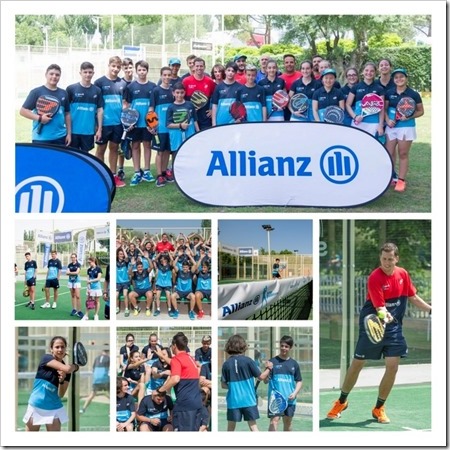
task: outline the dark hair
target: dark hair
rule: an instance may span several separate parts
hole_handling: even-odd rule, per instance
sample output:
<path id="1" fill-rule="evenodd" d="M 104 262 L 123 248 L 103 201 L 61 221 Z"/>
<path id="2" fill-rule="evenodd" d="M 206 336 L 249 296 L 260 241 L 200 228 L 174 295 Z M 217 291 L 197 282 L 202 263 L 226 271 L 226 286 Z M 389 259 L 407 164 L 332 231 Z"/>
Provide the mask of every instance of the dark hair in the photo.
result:
<path id="1" fill-rule="evenodd" d="M 211 78 L 214 79 L 215 79 L 215 77 L 214 73 L 215 69 L 219 69 L 222 79 L 225 79 L 225 69 L 223 65 L 221 64 L 216 64 L 212 67 L 211 72 Z"/>
<path id="2" fill-rule="evenodd" d="M 30 255 L 32 254 L 30 252 L 26 252 L 25 255 L 25 256 Z"/>
<path id="3" fill-rule="evenodd" d="M 300 64 L 300 68 L 301 68 L 303 64 L 307 63 L 309 64 L 311 68 L 313 68 L 313 64 L 312 61 L 308 60 L 303 60 Z"/>
<path id="4" fill-rule="evenodd" d="M 52 65 L 48 66 L 45 73 L 47 74 L 50 70 L 56 70 L 60 72 L 61 74 L 62 70 L 61 72 L 61 67 L 59 65 L 55 64 L 50 64 Z"/>
<path id="5" fill-rule="evenodd" d="M 248 349 L 247 344 L 245 340 L 242 336 L 238 335 L 232 335 L 228 340 L 225 346 L 225 352 L 231 355 L 236 354 L 243 354 Z"/>
<path id="6" fill-rule="evenodd" d="M 131 351 L 129 355 L 128 360 L 129 362 L 132 359 L 135 354 L 139 354 L 140 356 L 140 351 L 138 350 L 133 350 L 135 351 Z"/>
<path id="7" fill-rule="evenodd" d="M 206 63 L 204 59 L 199 57 L 196 57 L 194 60 L 194 66 L 196 62 L 202 62 L 204 66 L 205 65 L 206 67 Z"/>
<path id="8" fill-rule="evenodd" d="M 324 58 L 320 55 L 318 54 L 314 54 L 316 55 L 313 55 L 311 59 L 319 58 L 323 59 Z"/>
<path id="9" fill-rule="evenodd" d="M 178 332 L 177 334 L 173 336 L 172 343 L 172 345 L 175 345 L 179 351 L 185 351 L 188 345 L 188 339 L 184 333 L 182 332 Z"/>
<path id="10" fill-rule="evenodd" d="M 80 66 L 80 70 L 83 70 L 90 69 L 94 70 L 94 65 L 92 63 L 88 62 L 83 62 Z"/>
<path id="11" fill-rule="evenodd" d="M 193 60 L 197 58 L 195 54 L 191 54 L 186 57 L 186 62 Z"/>
<path id="12" fill-rule="evenodd" d="M 290 348 L 292 348 L 294 344 L 293 338 L 290 336 L 284 335 L 280 340 L 280 344 L 284 343 L 288 345 L 289 345 Z"/>
<path id="13" fill-rule="evenodd" d="M 394 252 L 394 255 L 397 256 L 399 255 L 399 251 L 397 246 L 393 243 L 391 243 L 387 242 L 389 243 L 384 243 L 380 249 L 380 254 L 381 256 L 382 252 Z"/>
<path id="14" fill-rule="evenodd" d="M 122 61 L 122 66 L 127 66 L 131 64 L 132 66 L 133 64 L 133 62 L 131 58 L 125 57 Z"/>
<path id="15" fill-rule="evenodd" d="M 172 69 L 171 68 L 167 66 L 163 66 L 160 70 L 160 75 L 162 75 L 164 71 L 169 70 L 171 73 L 172 71 Z"/>
<path id="16" fill-rule="evenodd" d="M 55 336 L 51 339 L 50 344 L 50 348 L 52 348 L 56 340 L 62 340 L 67 348 L 67 341 L 65 337 L 59 336 Z"/>
<path id="17" fill-rule="evenodd" d="M 119 394 L 121 392 L 122 388 L 122 384 L 124 381 L 128 383 L 128 380 L 124 377 L 119 376 L 118 378 L 117 376 L 116 387 L 116 394 Z"/>
<path id="18" fill-rule="evenodd" d="M 185 91 L 185 88 L 182 82 L 178 82 L 174 84 L 172 88 L 172 91 L 178 90 L 182 90 Z M 169 236 L 165 233 L 164 232 L 162 236 L 166 235 L 167 237 Z"/>
<path id="19" fill-rule="evenodd" d="M 128 333 L 126 336 L 126 339 L 125 340 L 127 341 L 129 337 L 132 337 L 134 341 L 135 337 L 132 333 Z"/>
<path id="20" fill-rule="evenodd" d="M 284 60 L 284 59 L 288 57 L 292 57 L 294 60 L 295 63 L 296 59 L 294 55 L 292 54 L 288 54 L 290 53 L 283 55 L 283 62 Z"/>
<path id="21" fill-rule="evenodd" d="M 378 63 L 378 67 L 379 65 L 382 61 L 387 61 L 392 68 L 392 63 L 390 59 L 388 58 L 381 58 Z"/>
<path id="22" fill-rule="evenodd" d="M 149 68 L 149 65 L 147 61 L 143 60 L 140 60 L 135 63 L 135 67 L 136 71 L 138 67 L 139 66 L 143 67 L 147 69 L 148 72 Z"/>
<path id="23" fill-rule="evenodd" d="M 225 69 L 225 70 L 231 67 L 236 72 L 238 71 L 238 67 L 236 63 L 232 61 L 230 61 L 226 64 Z"/>

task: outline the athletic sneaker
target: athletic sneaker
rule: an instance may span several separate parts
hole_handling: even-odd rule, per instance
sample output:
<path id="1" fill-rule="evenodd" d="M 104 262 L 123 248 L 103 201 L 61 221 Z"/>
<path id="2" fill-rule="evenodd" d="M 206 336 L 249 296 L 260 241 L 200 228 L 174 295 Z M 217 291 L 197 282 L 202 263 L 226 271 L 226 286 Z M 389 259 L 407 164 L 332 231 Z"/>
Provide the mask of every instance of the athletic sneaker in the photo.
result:
<path id="1" fill-rule="evenodd" d="M 142 180 L 148 182 L 154 182 L 155 180 L 155 179 L 151 173 L 150 171 L 144 171 L 143 175 L 142 176 Z"/>
<path id="2" fill-rule="evenodd" d="M 122 181 L 125 179 L 125 173 L 123 169 L 119 169 L 117 173 L 118 178 Z"/>
<path id="3" fill-rule="evenodd" d="M 345 403 L 340 403 L 340 401 L 336 400 L 333 405 L 332 409 L 328 412 L 327 417 L 327 419 L 333 420 L 341 417 L 341 413 L 348 408 L 348 401 L 343 402 Z"/>
<path id="4" fill-rule="evenodd" d="M 133 314 L 135 316 L 136 316 L 141 312 L 141 308 L 139 307 L 138 307 L 134 309 Z"/>
<path id="5" fill-rule="evenodd" d="M 157 179 L 156 183 L 156 187 L 162 187 L 166 185 L 166 180 L 163 176 L 159 176 Z"/>
<path id="6" fill-rule="evenodd" d="M 116 314 L 119 314 L 120 312 L 120 308 L 118 305 L 116 308 Z"/>
<path id="7" fill-rule="evenodd" d="M 127 309 L 129 308 L 125 309 L 124 314 L 125 317 L 129 317 L 130 313 L 129 309 Z"/>
<path id="8" fill-rule="evenodd" d="M 32 310 L 35 310 L 35 305 L 33 302 L 30 306 L 31 311 Z"/>
<path id="9" fill-rule="evenodd" d="M 83 320 L 89 320 L 89 319 L 88 315 L 84 315 L 82 319 Z"/>
<path id="10" fill-rule="evenodd" d="M 160 310 L 158 309 L 156 309 L 153 314 L 154 317 L 155 315 L 155 317 L 160 315 Z"/>
<path id="11" fill-rule="evenodd" d="M 174 310 L 172 314 L 172 318 L 177 319 L 179 316 L 179 312 L 178 310 Z"/>
<path id="12" fill-rule="evenodd" d="M 32 302 L 30 301 L 24 306 L 26 307 L 30 307 L 32 304 Z"/>
<path id="13" fill-rule="evenodd" d="M 169 310 L 168 311 L 168 315 L 169 317 L 173 317 L 174 313 L 171 309 Z"/>
<path id="14" fill-rule="evenodd" d="M 172 183 L 176 180 L 174 180 L 173 172 L 167 168 L 165 178 L 166 182 L 171 183 Z"/>
<path id="15" fill-rule="evenodd" d="M 195 311 L 190 310 L 188 314 L 189 315 L 189 319 L 191 320 L 195 320 L 196 316 L 194 312 Z"/>
<path id="16" fill-rule="evenodd" d="M 80 414 L 83 414 L 85 411 L 82 407 L 79 411 Z"/>
<path id="17" fill-rule="evenodd" d="M 51 307 L 52 309 L 56 309 L 57 305 L 57 303 L 55 302 L 53 302 Z"/>
<path id="18" fill-rule="evenodd" d="M 99 320 L 99 317 L 96 313 L 94 316 L 94 320 Z"/>
<path id="19" fill-rule="evenodd" d="M 402 192 L 405 191 L 406 187 L 406 185 L 405 181 L 399 179 L 396 184 L 394 190 L 398 192 Z"/>
<path id="20" fill-rule="evenodd" d="M 72 309 L 71 313 L 69 314 L 72 316 L 78 315 L 77 314 L 77 310 L 76 309 Z"/>
<path id="21" fill-rule="evenodd" d="M 130 186 L 134 186 L 138 185 L 141 181 L 142 180 L 141 176 L 137 173 L 135 173 L 132 178 L 130 184 Z"/>
<path id="22" fill-rule="evenodd" d="M 148 318 L 151 314 L 151 312 L 149 308 L 146 308 L 146 315 Z"/>
<path id="23" fill-rule="evenodd" d="M 201 309 L 198 313 L 197 318 L 199 319 L 203 319 L 204 317 L 204 311 L 202 310 Z"/>
<path id="24" fill-rule="evenodd" d="M 375 419 L 377 419 L 378 423 L 382 423 L 385 424 L 390 423 L 390 419 L 387 416 L 384 409 L 384 405 L 379 408 L 373 408 L 372 413 L 372 417 Z"/>
<path id="25" fill-rule="evenodd" d="M 39 307 L 43 308 L 50 308 L 51 306 L 49 302 L 46 302 Z"/>
<path id="26" fill-rule="evenodd" d="M 115 175 L 114 177 L 114 181 L 115 185 L 117 188 L 124 187 L 126 186 L 126 183 L 121 180 L 118 176 L 119 175 Z"/>
<path id="27" fill-rule="evenodd" d="M 82 311 L 78 311 L 76 315 L 81 319 L 82 319 L 84 315 Z"/>

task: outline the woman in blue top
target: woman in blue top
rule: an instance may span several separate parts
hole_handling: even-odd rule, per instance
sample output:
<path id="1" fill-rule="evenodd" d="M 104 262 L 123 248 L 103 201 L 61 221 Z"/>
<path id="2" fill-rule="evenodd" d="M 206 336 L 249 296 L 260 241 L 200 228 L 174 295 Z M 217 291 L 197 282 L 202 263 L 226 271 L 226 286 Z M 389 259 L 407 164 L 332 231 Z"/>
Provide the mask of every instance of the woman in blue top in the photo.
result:
<path id="1" fill-rule="evenodd" d="M 64 396 L 67 390 L 72 373 L 79 370 L 78 364 L 66 364 L 63 359 L 66 355 L 67 343 L 66 338 L 59 336 L 54 336 L 50 343 L 50 354 L 45 354 L 40 361 L 25 415 L 23 421 L 26 425 L 26 431 L 39 431 L 41 425 L 45 425 L 47 431 L 61 431 L 61 424 L 68 422 L 68 417 L 61 400 Z"/>
<path id="2" fill-rule="evenodd" d="M 313 95 L 312 107 L 314 120 L 318 122 L 323 122 L 325 111 L 328 106 L 337 106 L 343 110 L 344 110 L 345 104 L 344 96 L 341 89 L 335 87 L 336 77 L 336 71 L 333 69 L 325 69 L 322 73 L 321 78 L 323 86 L 315 91 Z"/>
<path id="3" fill-rule="evenodd" d="M 409 152 L 413 142 L 417 137 L 415 119 L 424 115 L 424 109 L 421 97 L 419 93 L 408 87 L 406 70 L 401 68 L 393 71 L 392 74 L 396 88 L 388 91 L 386 94 L 385 108 L 386 128 L 386 147 L 390 154 L 395 166 L 395 155 L 396 149 L 398 149 L 399 163 L 398 180 L 395 185 L 395 191 L 402 192 L 405 190 L 406 186 L 405 180 L 408 169 L 409 161 Z M 416 107 L 414 112 L 409 118 L 403 117 L 395 120 L 396 108 L 400 100 L 405 97 L 409 97 L 415 101 Z"/>
<path id="4" fill-rule="evenodd" d="M 68 275 L 68 287 L 70 291 L 72 303 L 72 309 L 71 316 L 76 316 L 83 319 L 83 314 L 81 310 L 80 290 L 81 286 L 81 280 L 79 274 L 80 274 L 81 266 L 77 259 L 77 255 L 73 252 L 71 255 L 71 263 L 68 264 L 67 268 L 66 275 Z"/>
<path id="5" fill-rule="evenodd" d="M 345 74 L 346 79 L 347 83 L 341 88 L 341 90 L 346 101 L 351 90 L 359 81 L 358 70 L 354 67 L 350 67 L 346 69 Z M 350 126 L 353 120 L 346 109 L 344 112 L 344 124 Z"/>

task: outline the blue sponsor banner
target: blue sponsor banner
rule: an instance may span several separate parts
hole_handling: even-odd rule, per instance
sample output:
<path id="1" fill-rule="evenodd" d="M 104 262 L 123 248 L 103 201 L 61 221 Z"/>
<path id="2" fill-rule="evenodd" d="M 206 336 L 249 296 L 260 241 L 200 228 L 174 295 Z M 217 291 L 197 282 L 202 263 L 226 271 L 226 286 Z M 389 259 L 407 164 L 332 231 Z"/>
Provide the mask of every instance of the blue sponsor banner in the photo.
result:
<path id="1" fill-rule="evenodd" d="M 239 250 L 239 255 L 242 256 L 253 256 L 253 248 L 251 247 L 240 247 Z"/>
<path id="2" fill-rule="evenodd" d="M 74 149 L 63 147 L 41 144 L 26 144 L 16 143 L 16 176 L 15 211 L 19 213 L 49 213 L 72 212 L 109 212 L 115 192 L 115 187 L 112 174 L 105 164 L 94 156 Z"/>
<path id="3" fill-rule="evenodd" d="M 43 267 L 46 268 L 48 263 L 49 259 L 51 244 L 49 243 L 45 243 L 44 246 L 43 264 Z"/>
<path id="4" fill-rule="evenodd" d="M 54 243 L 67 243 L 72 241 L 72 233 L 71 231 L 68 231 L 64 232 L 55 232 L 54 235 Z"/>

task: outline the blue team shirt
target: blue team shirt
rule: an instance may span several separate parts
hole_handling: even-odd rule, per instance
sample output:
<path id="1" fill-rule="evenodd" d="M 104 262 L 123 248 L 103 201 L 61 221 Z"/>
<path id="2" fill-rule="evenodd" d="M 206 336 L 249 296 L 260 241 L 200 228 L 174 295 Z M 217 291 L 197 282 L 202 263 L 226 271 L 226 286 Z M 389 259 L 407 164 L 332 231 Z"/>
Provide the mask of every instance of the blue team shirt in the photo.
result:
<path id="1" fill-rule="evenodd" d="M 265 96 L 265 91 L 263 87 L 258 85 L 251 87 L 245 86 L 247 85 L 242 85 L 236 96 L 236 100 L 241 101 L 246 108 L 247 114 L 246 122 L 258 122 L 263 120 L 263 109 L 266 105 Z"/>
<path id="2" fill-rule="evenodd" d="M 55 90 L 48 89 L 46 86 L 41 86 L 31 90 L 22 106 L 36 114 L 38 113 L 36 109 L 36 103 L 38 98 L 43 95 L 49 95 L 55 97 L 59 100 L 60 104 L 58 111 L 52 118 L 49 123 L 42 126 L 40 135 L 37 132 L 40 123 L 34 119 L 32 123 L 32 141 L 47 141 L 56 140 L 64 137 L 67 135 L 67 131 L 65 123 L 65 114 L 70 111 L 70 107 L 66 90 L 59 88 Z"/>
<path id="3" fill-rule="evenodd" d="M 152 92 L 156 86 L 156 84 L 148 80 L 146 83 L 141 83 L 136 80 L 128 84 L 124 90 L 123 97 L 125 101 L 129 103 L 131 108 L 137 110 L 139 114 L 139 118 L 136 127 L 139 128 L 146 128 L 146 115 L 149 109 Z"/>
<path id="4" fill-rule="evenodd" d="M 274 388 L 280 392 L 288 402 L 288 404 L 292 405 L 296 403 L 296 399 L 288 400 L 289 395 L 295 390 L 297 382 L 302 381 L 301 371 L 298 363 L 291 358 L 284 360 L 277 356 L 269 360 L 274 364 L 271 375 Z M 272 389 L 269 383 L 268 397 L 270 398 Z"/>
<path id="5" fill-rule="evenodd" d="M 116 279 L 117 283 L 126 283 L 130 281 L 128 271 L 129 264 L 125 261 L 124 260 L 122 261 L 116 261 Z"/>
<path id="6" fill-rule="evenodd" d="M 162 287 L 166 287 L 171 288 L 172 286 L 172 269 L 170 265 L 168 264 L 165 266 L 158 262 L 156 262 L 157 272 L 156 280 L 155 284 Z"/>
<path id="7" fill-rule="evenodd" d="M 176 281 L 176 290 L 182 292 L 192 292 L 193 286 L 192 284 L 193 276 L 192 272 L 187 272 L 179 271 L 177 272 Z"/>
<path id="8" fill-rule="evenodd" d="M 135 288 L 140 290 L 144 290 L 146 291 L 150 289 L 151 288 L 151 284 L 149 278 L 149 271 L 145 268 L 142 273 L 137 272 L 137 271 L 133 273 L 133 275 L 132 279 L 134 283 Z"/>
<path id="9" fill-rule="evenodd" d="M 388 115 L 391 120 L 395 120 L 396 109 L 397 105 L 401 98 L 408 97 L 412 98 L 416 103 L 416 105 L 422 103 L 421 97 L 419 93 L 408 87 L 402 94 L 398 94 L 396 88 L 387 92 L 385 97 L 385 101 L 389 102 L 388 109 Z M 408 127 L 415 127 L 416 125 L 415 119 L 411 119 L 404 121 L 396 121 L 395 127 L 399 128 Z"/>
<path id="10" fill-rule="evenodd" d="M 260 376 L 261 372 L 255 361 L 244 355 L 231 355 L 224 363 L 222 367 L 222 373 L 221 380 L 229 385 L 226 397 L 228 409 L 232 409 L 256 406 L 257 402 L 255 391 L 254 379 Z"/>
<path id="11" fill-rule="evenodd" d="M 111 80 L 104 75 L 93 83 L 101 89 L 104 105 L 103 126 L 109 126 L 120 125 L 121 123 L 120 116 L 121 118 L 123 94 L 127 84 L 127 82 L 120 78 L 113 80 Z"/>
<path id="12" fill-rule="evenodd" d="M 102 93 L 99 87 L 92 84 L 88 87 L 82 86 L 80 82 L 67 86 L 68 101 L 69 99 L 72 128 L 72 133 L 82 135 L 94 135 L 95 133 L 97 118 L 97 111 L 99 108 L 103 108 L 103 100 Z"/>
<path id="13" fill-rule="evenodd" d="M 267 112 L 267 116 L 276 117 L 283 117 L 284 119 L 284 114 L 283 110 L 276 110 L 272 112 L 272 98 L 274 93 L 279 90 L 285 90 L 285 82 L 281 77 L 277 77 L 272 81 L 267 78 L 268 77 L 264 77 L 257 82 L 258 85 L 263 87 L 265 94 Z"/>
<path id="14" fill-rule="evenodd" d="M 136 410 L 134 397 L 127 393 L 123 398 L 117 397 L 116 400 L 116 420 L 121 423 L 126 422 L 130 418 L 132 413 Z"/>
<path id="15" fill-rule="evenodd" d="M 224 82 L 219 83 L 213 93 L 212 98 L 212 104 L 217 105 L 216 116 L 216 124 L 218 125 L 234 123 L 235 122 L 231 115 L 229 111 L 231 104 L 236 100 L 237 96 L 237 92 L 242 88 L 242 84 L 235 81 L 231 85 Z"/>
<path id="16" fill-rule="evenodd" d="M 318 101 L 318 112 L 321 123 L 325 120 L 323 118 L 325 110 L 328 106 L 339 106 L 339 101 L 344 100 L 344 96 L 341 90 L 334 87 L 328 93 L 324 87 L 315 90 L 313 96 L 313 100 Z"/>
<path id="17" fill-rule="evenodd" d="M 173 409 L 174 405 L 172 400 L 170 396 L 166 395 L 165 398 L 161 404 L 157 404 L 153 402 L 151 395 L 146 395 L 141 401 L 138 409 L 137 414 L 149 418 L 167 419 L 169 416 L 169 411 Z"/>
<path id="18" fill-rule="evenodd" d="M 59 272 L 62 268 L 61 260 L 57 259 L 50 259 L 48 262 L 47 266 L 48 270 L 47 278 L 48 280 L 57 279 L 59 274 Z"/>
<path id="19" fill-rule="evenodd" d="M 87 273 L 89 280 L 92 280 L 97 278 L 99 274 L 103 273 L 102 272 L 101 268 L 97 266 L 93 267 L 89 267 L 87 271 Z M 96 290 L 101 289 L 101 284 L 100 280 L 90 284 L 90 289 L 92 290 Z"/>
<path id="20" fill-rule="evenodd" d="M 374 82 L 368 85 L 365 81 L 361 81 L 351 88 L 350 92 L 355 96 L 352 108 L 356 115 L 362 115 L 362 101 L 363 97 L 367 94 L 376 94 L 383 97 L 385 93 L 383 88 L 378 84 Z M 363 118 L 363 122 L 370 123 L 379 123 L 379 114 L 372 114 Z"/>
<path id="21" fill-rule="evenodd" d="M 181 110 L 188 110 L 190 114 L 189 126 L 187 128 L 184 132 L 184 135 L 186 139 L 196 133 L 194 124 L 197 120 L 197 113 L 193 105 L 190 101 L 186 101 L 182 104 L 177 104 L 173 103 L 167 108 L 166 125 L 167 126 L 172 123 L 175 123 L 173 118 L 175 112 Z M 183 141 L 183 131 L 179 129 L 168 129 L 170 140 L 170 145 L 171 151 L 177 151 L 181 145 Z"/>
<path id="22" fill-rule="evenodd" d="M 171 88 L 166 89 L 161 86 L 157 86 L 157 87 L 153 89 L 150 101 L 150 105 L 153 109 L 157 115 L 158 119 L 158 134 L 165 133 L 169 133 L 166 125 L 167 119 L 167 111 L 168 107 L 172 104 L 174 100 L 173 94 Z"/>
<path id="23" fill-rule="evenodd" d="M 197 290 L 206 291 L 211 291 L 211 272 L 204 273 L 203 271 L 199 271 L 198 273 L 197 271 Z"/>
<path id="24" fill-rule="evenodd" d="M 67 265 L 69 273 L 70 272 L 74 272 L 81 268 L 81 264 L 78 262 L 74 263 L 71 263 Z M 80 282 L 80 278 L 79 274 L 75 275 L 69 275 L 68 278 L 69 282 L 74 283 Z"/>
<path id="25" fill-rule="evenodd" d="M 93 366 L 93 384 L 105 384 L 109 383 L 109 375 L 110 357 L 107 355 L 100 355 L 95 358 Z"/>
<path id="26" fill-rule="evenodd" d="M 150 380 L 150 388 L 152 391 L 157 389 L 164 384 L 168 377 L 168 375 L 164 375 L 159 378 L 155 378 L 152 376 Z M 152 369 L 156 367 L 158 373 L 162 373 L 161 372 L 166 370 L 170 370 L 170 366 L 163 366 L 163 363 L 158 359 L 156 360 L 150 360 L 149 362 L 151 363 Z"/>
<path id="27" fill-rule="evenodd" d="M 375 82 L 376 83 L 380 85 L 384 90 L 386 92 L 389 90 L 397 88 L 394 81 L 392 76 L 387 84 L 387 85 L 383 85 L 380 78 L 376 79 Z"/>
<path id="28" fill-rule="evenodd" d="M 28 261 L 26 261 L 24 266 L 25 274 L 25 279 L 28 280 L 32 279 L 36 277 L 37 264 L 36 261 L 32 260 Z"/>
<path id="29" fill-rule="evenodd" d="M 313 79 L 307 84 L 304 83 L 303 77 L 293 82 L 290 89 L 294 93 L 293 95 L 301 93 L 308 97 L 308 109 L 305 114 L 304 112 L 305 118 L 294 116 L 296 115 L 291 114 L 290 121 L 314 121 L 312 110 L 312 100 L 314 92 L 322 87 L 321 81 Z"/>

